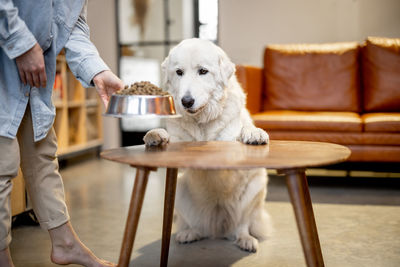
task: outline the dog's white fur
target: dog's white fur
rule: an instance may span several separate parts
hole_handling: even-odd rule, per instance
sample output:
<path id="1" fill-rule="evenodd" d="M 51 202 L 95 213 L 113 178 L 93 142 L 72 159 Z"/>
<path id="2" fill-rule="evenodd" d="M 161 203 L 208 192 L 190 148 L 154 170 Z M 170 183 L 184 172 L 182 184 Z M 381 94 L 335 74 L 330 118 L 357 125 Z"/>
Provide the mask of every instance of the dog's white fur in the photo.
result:
<path id="1" fill-rule="evenodd" d="M 254 126 L 250 116 L 245 106 L 246 99 L 244 93 L 235 76 L 235 66 L 221 48 L 208 41 L 197 39 L 188 39 L 183 41 L 171 50 L 168 56 L 162 64 L 164 83 L 163 88 L 174 97 L 177 111 L 181 114 L 182 118 L 167 120 L 167 132 L 163 129 L 155 129 L 148 132 L 144 138 L 146 145 L 164 145 L 169 142 L 184 141 L 209 141 L 213 140 L 230 141 L 236 140 L 250 144 L 267 144 L 269 138 L 266 132 Z M 223 237 L 236 240 L 236 244 L 243 250 L 255 252 L 258 247 L 258 239 L 265 239 L 269 231 L 270 221 L 264 206 L 267 190 L 267 174 L 265 169 L 242 170 L 238 171 L 222 170 L 200 170 L 186 169 L 179 178 L 177 188 L 175 209 L 177 216 L 178 230 L 176 236 L 176 240 L 181 243 L 192 242 L 206 237 L 215 238 Z M 184 97 L 194 100 L 191 106 L 182 101 Z"/>

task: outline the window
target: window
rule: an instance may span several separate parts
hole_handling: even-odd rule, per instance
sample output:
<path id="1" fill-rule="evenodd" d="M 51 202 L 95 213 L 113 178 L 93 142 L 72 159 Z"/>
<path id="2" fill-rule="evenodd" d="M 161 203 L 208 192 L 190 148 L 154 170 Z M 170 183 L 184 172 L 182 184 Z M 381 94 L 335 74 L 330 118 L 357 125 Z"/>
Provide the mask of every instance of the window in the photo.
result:
<path id="1" fill-rule="evenodd" d="M 202 39 L 207 39 L 216 42 L 218 38 L 218 0 L 198 0 L 198 24 L 197 22 L 198 30 L 198 37 Z"/>

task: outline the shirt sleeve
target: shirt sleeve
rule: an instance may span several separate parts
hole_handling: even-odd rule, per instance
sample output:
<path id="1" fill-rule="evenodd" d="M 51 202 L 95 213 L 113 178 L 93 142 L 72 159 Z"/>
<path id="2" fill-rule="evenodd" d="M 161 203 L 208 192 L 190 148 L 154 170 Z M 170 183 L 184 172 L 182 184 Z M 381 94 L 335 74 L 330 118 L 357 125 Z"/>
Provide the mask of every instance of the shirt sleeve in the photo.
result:
<path id="1" fill-rule="evenodd" d="M 7 56 L 11 59 L 13 59 L 21 55 L 33 47 L 37 42 L 35 38 L 28 28 L 24 21 L 18 16 L 18 8 L 14 6 L 12 0 L 0 0 L 0 46 L 4 51 Z"/>
<path id="2" fill-rule="evenodd" d="M 89 28 L 86 22 L 85 13 L 86 15 L 86 5 L 85 5 L 81 14 L 64 48 L 65 48 L 66 59 L 70 69 L 75 76 L 85 88 L 94 86 L 92 81 L 94 76 L 105 70 L 109 70 L 109 68 L 101 58 L 95 46 L 90 40 Z"/>

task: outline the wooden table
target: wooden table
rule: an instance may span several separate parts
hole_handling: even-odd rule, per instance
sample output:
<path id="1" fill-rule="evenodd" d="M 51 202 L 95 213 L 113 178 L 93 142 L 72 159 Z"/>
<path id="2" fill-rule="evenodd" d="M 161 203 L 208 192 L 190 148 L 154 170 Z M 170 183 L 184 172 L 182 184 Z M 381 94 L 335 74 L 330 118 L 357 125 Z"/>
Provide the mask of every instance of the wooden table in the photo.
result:
<path id="1" fill-rule="evenodd" d="M 305 173 L 306 167 L 314 167 L 337 163 L 344 161 L 350 156 L 350 150 L 343 146 L 328 143 L 297 141 L 270 141 L 269 145 L 252 146 L 236 142 L 210 141 L 212 142 L 191 142 L 171 143 L 164 147 L 153 147 L 137 146 L 117 148 L 102 152 L 101 156 L 106 159 L 131 165 L 137 169 L 120 255 L 118 266 L 128 266 L 130 259 L 148 178 L 149 172 L 161 167 L 167 168 L 166 178 L 164 208 L 161 257 L 161 266 L 167 266 L 175 197 L 178 168 L 217 169 L 245 169 L 262 167 L 277 170 L 279 174 L 285 175 L 288 189 L 295 215 L 305 258 L 308 266 L 324 266 L 312 205 Z"/>

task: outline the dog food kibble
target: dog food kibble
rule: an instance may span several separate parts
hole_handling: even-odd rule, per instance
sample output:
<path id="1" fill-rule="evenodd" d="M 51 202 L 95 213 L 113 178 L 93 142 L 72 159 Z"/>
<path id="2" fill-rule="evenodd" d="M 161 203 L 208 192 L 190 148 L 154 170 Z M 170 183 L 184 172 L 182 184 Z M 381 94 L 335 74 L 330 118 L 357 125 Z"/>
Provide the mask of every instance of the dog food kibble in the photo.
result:
<path id="1" fill-rule="evenodd" d="M 129 86 L 127 85 L 126 84 L 125 88 L 117 91 L 116 94 L 121 95 L 169 95 L 169 93 L 165 91 L 153 84 L 147 81 L 140 81 L 142 82 L 137 82 Z"/>

